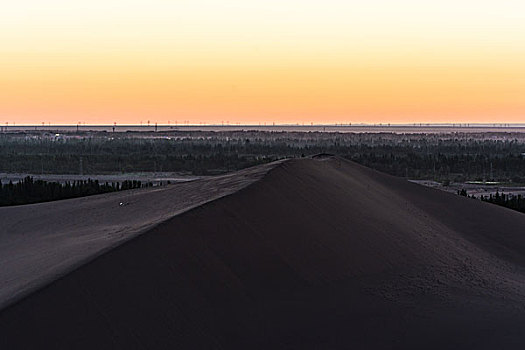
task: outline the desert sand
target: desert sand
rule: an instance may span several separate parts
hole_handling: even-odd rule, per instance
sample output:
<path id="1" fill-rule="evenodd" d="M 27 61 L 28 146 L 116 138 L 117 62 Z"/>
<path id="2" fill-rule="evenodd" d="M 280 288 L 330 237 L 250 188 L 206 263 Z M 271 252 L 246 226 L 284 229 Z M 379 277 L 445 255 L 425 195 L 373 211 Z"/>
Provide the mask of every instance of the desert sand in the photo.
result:
<path id="1" fill-rule="evenodd" d="M 310 159 L 297 159 L 246 170 L 249 181 L 240 181 L 240 173 L 230 175 L 233 181 L 175 184 L 172 189 L 137 193 L 128 206 L 117 206 L 123 193 L 95 198 L 108 205 L 100 209 L 88 198 L 45 204 L 57 210 L 52 216 L 40 205 L 2 209 L 1 282 L 5 307 L 0 313 L 0 348 L 53 348 L 302 349 L 481 348 L 522 349 L 525 339 L 525 215 L 490 204 L 425 187 L 330 156 L 321 156 Z M 198 190 L 208 195 L 192 201 L 176 197 L 193 195 Z M 76 215 L 84 217 L 55 235 L 55 230 L 69 225 L 69 218 Z M 14 302 L 10 296 L 21 288 L 26 296 Z M 184 209 L 171 201 L 192 202 Z M 176 186 L 195 186 L 179 193 Z M 114 229 L 108 216 L 117 215 Z M 18 213 L 13 220 L 8 210 Z M 208 194 L 213 188 L 217 198 Z"/>
<path id="2" fill-rule="evenodd" d="M 185 211 L 210 201 L 235 192 L 257 180 L 278 163 L 247 169 L 231 174 L 181 183 L 169 186 L 131 190 L 120 192 L 38 204 L 0 208 L 0 309 L 1 309 L 34 290 L 54 280 L 126 240 L 146 231 L 155 225 Z"/>

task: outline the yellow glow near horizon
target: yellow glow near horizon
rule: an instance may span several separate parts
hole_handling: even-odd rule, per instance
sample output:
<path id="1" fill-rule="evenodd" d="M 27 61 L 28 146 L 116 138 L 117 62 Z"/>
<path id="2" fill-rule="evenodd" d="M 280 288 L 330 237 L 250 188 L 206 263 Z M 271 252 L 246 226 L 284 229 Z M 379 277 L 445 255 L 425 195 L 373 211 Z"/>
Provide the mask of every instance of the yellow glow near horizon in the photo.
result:
<path id="1" fill-rule="evenodd" d="M 327 1 L 212 1 L 160 0 L 152 1 L 94 0 L 90 1 L 27 0 L 0 5 L 0 121 L 33 124 L 44 122 L 75 124 L 79 121 L 90 123 L 137 123 L 148 120 L 161 122 L 188 120 L 194 123 L 263 123 L 325 123 L 500 122 L 525 122 L 525 4 L 521 1 L 417 1 L 411 0 Z"/>

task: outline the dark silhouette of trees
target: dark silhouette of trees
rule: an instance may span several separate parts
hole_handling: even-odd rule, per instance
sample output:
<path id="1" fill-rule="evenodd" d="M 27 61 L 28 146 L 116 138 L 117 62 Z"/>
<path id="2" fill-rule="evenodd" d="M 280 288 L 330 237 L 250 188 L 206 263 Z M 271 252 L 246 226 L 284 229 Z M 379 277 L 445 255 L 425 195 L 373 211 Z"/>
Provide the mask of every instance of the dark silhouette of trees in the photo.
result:
<path id="1" fill-rule="evenodd" d="M 100 184 L 98 180 L 94 180 L 90 179 L 71 182 L 67 182 L 63 184 L 56 182 L 51 182 L 40 180 L 35 180 L 29 176 L 16 183 L 11 182 L 4 184 L 0 184 L 0 206 L 18 205 L 50 201 L 87 196 L 143 187 L 141 181 L 123 181 L 122 184 L 116 183 L 107 183 Z"/>
<path id="2" fill-rule="evenodd" d="M 497 192 L 494 196 L 491 194 L 488 196 L 482 196 L 479 198 L 483 201 L 491 203 L 522 212 L 525 213 L 525 198 L 522 197 L 522 195 L 516 195 L 506 194 Z"/>

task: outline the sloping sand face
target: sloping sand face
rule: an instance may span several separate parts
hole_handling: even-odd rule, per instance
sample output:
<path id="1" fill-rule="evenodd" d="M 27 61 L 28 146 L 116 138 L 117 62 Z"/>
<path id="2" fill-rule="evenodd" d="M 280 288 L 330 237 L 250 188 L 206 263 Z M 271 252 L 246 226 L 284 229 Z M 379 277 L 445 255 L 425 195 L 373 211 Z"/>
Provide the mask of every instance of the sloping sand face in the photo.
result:
<path id="1" fill-rule="evenodd" d="M 231 174 L 192 181 L 164 187 L 133 190 L 116 193 L 30 205 L 0 208 L 0 309 L 36 289 L 63 275 L 105 251 L 145 231 L 157 224 L 194 207 L 235 192 L 261 178 L 270 169 L 279 162 L 247 169 Z"/>
<path id="2" fill-rule="evenodd" d="M 347 161 L 326 156 L 287 161 L 274 168 L 258 181 L 229 196 L 210 202 L 167 220 L 0 312 L 0 346 L 8 348 L 46 347 L 61 348 L 257 348 L 266 349 L 341 348 L 523 348 L 525 315 L 525 215 L 485 203 L 427 188 L 376 172 Z"/>

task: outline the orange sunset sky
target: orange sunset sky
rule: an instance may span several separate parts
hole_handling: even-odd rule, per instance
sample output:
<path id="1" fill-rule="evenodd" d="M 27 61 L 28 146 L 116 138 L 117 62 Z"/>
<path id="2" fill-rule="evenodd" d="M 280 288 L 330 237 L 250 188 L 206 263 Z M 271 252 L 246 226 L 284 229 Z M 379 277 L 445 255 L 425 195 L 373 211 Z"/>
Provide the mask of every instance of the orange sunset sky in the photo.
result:
<path id="1" fill-rule="evenodd" d="M 399 0 L 338 1 L 164 0 L 93 0 L 89 1 L 26 0 L 2 3 L 0 13 L 0 123 L 33 124 L 47 123 L 74 124 L 81 122 L 88 124 L 136 124 L 150 120 L 161 124 L 188 121 L 193 124 L 222 122 L 250 124 L 269 123 L 440 123 L 451 122 L 474 123 L 525 123 L 525 2 L 504 0 L 494 1 L 451 0 L 431 1 Z"/>

